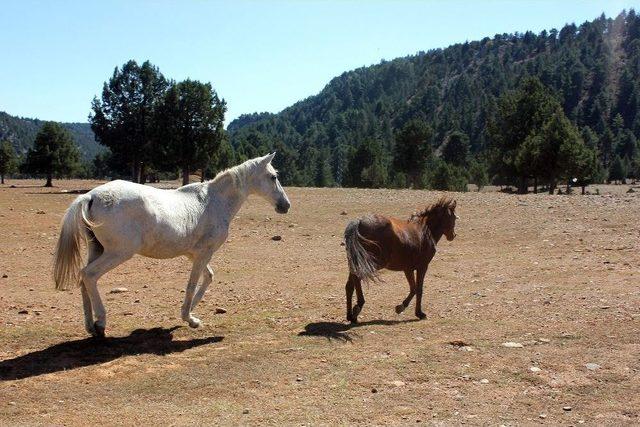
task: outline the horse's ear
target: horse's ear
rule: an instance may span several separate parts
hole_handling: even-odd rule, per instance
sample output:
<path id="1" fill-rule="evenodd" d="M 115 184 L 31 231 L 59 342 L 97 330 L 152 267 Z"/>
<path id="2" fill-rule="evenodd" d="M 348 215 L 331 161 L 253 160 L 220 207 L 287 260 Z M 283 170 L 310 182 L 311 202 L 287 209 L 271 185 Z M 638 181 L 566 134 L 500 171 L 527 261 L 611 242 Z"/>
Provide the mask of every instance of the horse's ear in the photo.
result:
<path id="1" fill-rule="evenodd" d="M 274 152 L 272 153 L 267 155 L 262 158 L 261 163 L 266 166 L 267 164 L 271 163 L 271 162 L 275 156 L 276 152 Z"/>
<path id="2" fill-rule="evenodd" d="M 455 210 L 457 203 L 457 202 L 455 199 L 451 204 L 451 206 L 450 204 L 452 210 Z"/>

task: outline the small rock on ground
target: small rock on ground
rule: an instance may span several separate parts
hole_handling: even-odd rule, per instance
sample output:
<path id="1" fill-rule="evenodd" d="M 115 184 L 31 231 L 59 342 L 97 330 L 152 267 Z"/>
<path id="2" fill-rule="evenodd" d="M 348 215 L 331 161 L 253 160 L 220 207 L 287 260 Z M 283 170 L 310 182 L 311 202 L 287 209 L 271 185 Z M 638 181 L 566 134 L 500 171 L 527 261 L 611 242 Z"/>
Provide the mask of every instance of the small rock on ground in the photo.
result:
<path id="1" fill-rule="evenodd" d="M 502 344 L 503 347 L 510 348 L 521 348 L 525 347 L 520 343 L 514 342 L 506 342 Z"/>
<path id="2" fill-rule="evenodd" d="M 278 235 L 276 235 L 272 237 L 271 240 L 276 241 L 278 241 L 282 240 L 282 236 Z"/>
<path id="3" fill-rule="evenodd" d="M 225 308 L 219 307 L 215 309 L 215 313 L 218 314 L 223 314 L 227 312 L 227 310 Z"/>
<path id="4" fill-rule="evenodd" d="M 601 366 L 599 364 L 593 363 L 588 363 L 584 366 L 589 370 L 594 371 L 600 369 Z"/>
<path id="5" fill-rule="evenodd" d="M 128 289 L 124 287 L 116 287 L 118 288 L 114 288 L 108 293 L 112 294 L 123 293 L 128 292 Z"/>

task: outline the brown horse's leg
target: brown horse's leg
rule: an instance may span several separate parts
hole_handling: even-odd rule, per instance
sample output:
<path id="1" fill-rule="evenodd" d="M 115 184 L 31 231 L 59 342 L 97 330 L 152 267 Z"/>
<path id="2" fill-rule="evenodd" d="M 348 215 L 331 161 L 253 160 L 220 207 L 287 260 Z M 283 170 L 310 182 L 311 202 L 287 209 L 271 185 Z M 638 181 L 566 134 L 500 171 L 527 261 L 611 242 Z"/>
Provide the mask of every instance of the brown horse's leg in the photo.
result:
<path id="1" fill-rule="evenodd" d="M 357 318 L 363 307 L 365 301 L 361 285 L 361 280 L 354 276 L 354 280 L 357 297 L 357 303 L 354 307 L 352 311 L 352 322 L 357 324 Z"/>
<path id="2" fill-rule="evenodd" d="M 357 278 L 354 274 L 350 274 L 347 281 L 345 289 L 346 289 L 346 296 L 347 320 L 353 322 L 352 309 L 352 300 L 353 294 L 355 287 L 355 281 Z"/>
<path id="3" fill-rule="evenodd" d="M 421 307 L 422 303 L 423 288 L 424 280 L 426 274 L 427 268 L 425 265 L 424 267 L 420 267 L 417 271 L 416 290 L 416 298 L 415 315 L 420 319 L 426 318 L 426 314 L 423 312 Z"/>
<path id="4" fill-rule="evenodd" d="M 403 302 L 395 307 L 395 311 L 399 314 L 403 312 L 410 303 L 414 296 L 416 292 L 416 281 L 414 273 L 414 270 L 405 270 L 404 272 L 406 277 L 409 284 L 410 290 L 408 295 Z"/>

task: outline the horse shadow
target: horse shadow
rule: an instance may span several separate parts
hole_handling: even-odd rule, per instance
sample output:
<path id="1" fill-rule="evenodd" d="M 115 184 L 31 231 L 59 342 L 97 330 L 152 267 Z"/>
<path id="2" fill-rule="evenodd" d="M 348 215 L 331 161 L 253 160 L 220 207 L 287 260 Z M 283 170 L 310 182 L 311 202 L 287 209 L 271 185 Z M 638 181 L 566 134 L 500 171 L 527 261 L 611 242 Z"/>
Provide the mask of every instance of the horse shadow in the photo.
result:
<path id="1" fill-rule="evenodd" d="M 341 322 L 313 322 L 306 325 L 305 330 L 298 333 L 298 336 L 303 336 L 324 337 L 330 340 L 336 340 L 346 342 L 352 342 L 353 338 L 349 332 L 353 329 L 364 326 L 376 325 L 385 326 L 390 326 L 405 323 L 416 322 L 421 319 L 413 318 L 415 319 L 393 320 L 384 320 L 380 319 L 348 324 Z"/>
<path id="2" fill-rule="evenodd" d="M 71 190 L 56 190 L 41 192 L 25 192 L 25 194 L 32 195 L 60 195 L 79 194 L 83 194 L 88 193 L 92 189 L 73 189 Z M 21 188 L 39 188 L 37 187 L 18 187 Z M 38 187 L 42 189 L 42 186 Z"/>
<path id="3" fill-rule="evenodd" d="M 15 380 L 21 379 L 108 362 L 126 356 L 146 354 L 153 354 L 162 356 L 173 353 L 180 352 L 196 347 L 222 341 L 224 337 L 217 336 L 179 341 L 173 341 L 173 331 L 180 326 L 169 328 L 139 329 L 124 337 L 108 337 L 103 339 L 89 338 L 59 343 L 42 350 L 36 351 L 15 358 L 0 361 L 0 381 Z"/>

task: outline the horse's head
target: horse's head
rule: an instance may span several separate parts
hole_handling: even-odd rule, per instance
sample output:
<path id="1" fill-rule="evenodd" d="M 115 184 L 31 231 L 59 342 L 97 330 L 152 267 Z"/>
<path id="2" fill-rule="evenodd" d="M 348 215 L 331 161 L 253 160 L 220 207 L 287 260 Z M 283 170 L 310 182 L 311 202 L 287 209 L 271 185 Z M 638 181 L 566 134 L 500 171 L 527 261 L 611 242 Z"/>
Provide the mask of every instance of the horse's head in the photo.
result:
<path id="1" fill-rule="evenodd" d="M 257 159 L 256 169 L 254 171 L 251 178 L 251 187 L 254 193 L 262 197 L 275 207 L 276 212 L 283 214 L 288 212 L 290 206 L 290 202 L 285 192 L 278 179 L 277 172 L 271 164 L 276 152 Z"/>
<path id="2" fill-rule="evenodd" d="M 455 210 L 457 203 L 454 199 L 446 205 L 444 207 L 443 217 L 442 218 L 443 232 L 446 237 L 448 241 L 452 241 L 456 237 L 455 228 L 456 219 L 459 217 L 456 215 Z"/>

